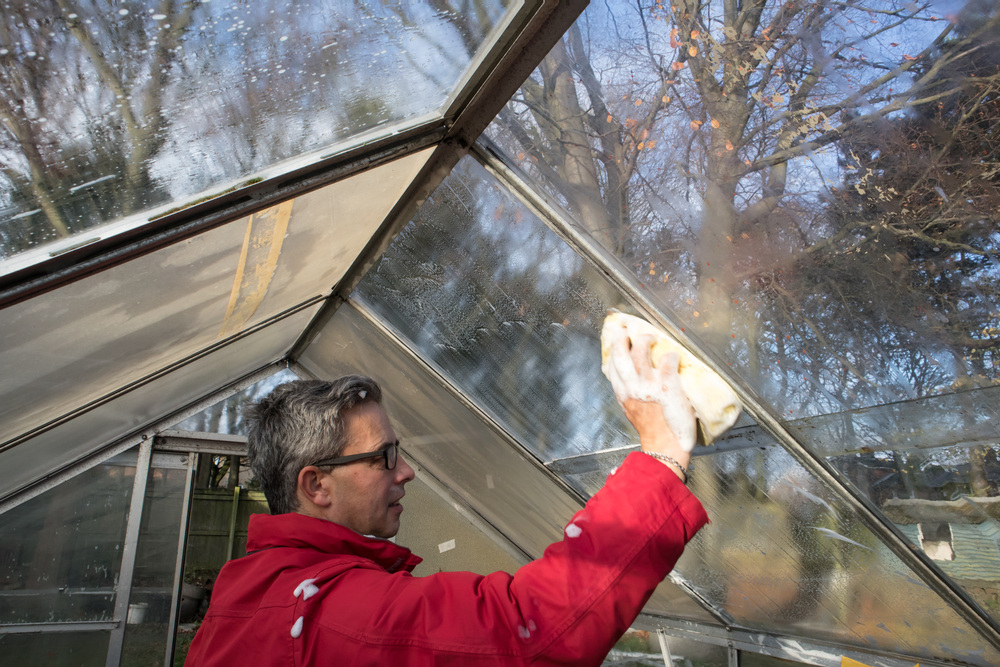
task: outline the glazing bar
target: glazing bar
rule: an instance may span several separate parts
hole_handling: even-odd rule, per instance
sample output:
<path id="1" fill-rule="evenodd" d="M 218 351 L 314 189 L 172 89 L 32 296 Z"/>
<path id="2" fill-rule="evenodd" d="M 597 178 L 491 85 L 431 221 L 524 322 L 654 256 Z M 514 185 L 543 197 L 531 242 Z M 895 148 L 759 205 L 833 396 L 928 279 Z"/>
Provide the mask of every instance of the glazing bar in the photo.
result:
<path id="1" fill-rule="evenodd" d="M 176 640 L 176 632 L 179 619 L 180 602 L 182 597 L 184 565 L 190 516 L 191 502 L 194 490 L 195 456 L 192 452 L 188 457 L 184 496 L 182 506 L 173 584 L 173 589 L 167 635 L 167 643 L 164 666 L 172 667 Z"/>
<path id="2" fill-rule="evenodd" d="M 981 608 L 964 589 L 952 582 L 934 562 L 920 549 L 911 544 L 903 534 L 870 500 L 855 489 L 823 458 L 814 454 L 791 435 L 757 396 L 755 391 L 712 354 L 696 346 L 682 330 L 675 316 L 648 296 L 647 292 L 618 258 L 609 253 L 588 233 L 578 227 L 553 200 L 533 189 L 523 171 L 503 160 L 502 152 L 482 137 L 471 152 L 481 164 L 569 245 L 578 254 L 606 277 L 641 312 L 661 326 L 695 356 L 726 380 L 738 395 L 746 411 L 800 463 L 859 515 L 864 524 L 904 563 L 915 571 L 922 581 L 941 597 L 991 644 L 1000 651 L 1000 625 Z"/>
<path id="3" fill-rule="evenodd" d="M 99 631 L 113 630 L 120 625 L 120 621 L 80 621 L 74 622 L 30 623 L 6 625 L 0 625 L 0 635 L 9 634 L 26 634 Z"/>
<path id="4" fill-rule="evenodd" d="M 106 665 L 110 667 L 117 667 L 120 663 L 124 640 L 128 610 L 144 504 L 148 477 L 152 455 L 152 438 L 146 438 L 140 445 L 137 460 L 131 500 L 127 524 L 115 601 L 114 619 L 118 621 L 118 626 L 112 629 Z"/>

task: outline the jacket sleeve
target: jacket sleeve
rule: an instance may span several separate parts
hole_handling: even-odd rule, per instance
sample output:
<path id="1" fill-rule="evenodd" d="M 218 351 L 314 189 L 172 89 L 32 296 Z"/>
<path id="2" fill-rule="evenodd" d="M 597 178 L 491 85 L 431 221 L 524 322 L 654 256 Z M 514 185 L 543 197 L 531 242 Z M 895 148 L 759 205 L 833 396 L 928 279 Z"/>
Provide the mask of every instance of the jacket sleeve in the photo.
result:
<path id="1" fill-rule="evenodd" d="M 353 599 L 368 598 L 357 610 L 364 617 L 363 630 L 354 638 L 369 645 L 432 652 L 435 664 L 449 664 L 448 656 L 454 656 L 454 664 L 466 664 L 474 656 L 482 663 L 546 665 L 599 665 L 614 643 L 632 623 L 656 587 L 672 569 L 687 543 L 708 519 L 700 503 L 669 469 L 645 454 L 633 453 L 567 526 L 562 540 L 547 548 L 543 557 L 520 568 L 514 576 L 500 571 L 485 577 L 469 573 L 444 573 L 418 578 L 406 574 L 357 576 L 342 585 L 358 589 L 342 592 Z"/>

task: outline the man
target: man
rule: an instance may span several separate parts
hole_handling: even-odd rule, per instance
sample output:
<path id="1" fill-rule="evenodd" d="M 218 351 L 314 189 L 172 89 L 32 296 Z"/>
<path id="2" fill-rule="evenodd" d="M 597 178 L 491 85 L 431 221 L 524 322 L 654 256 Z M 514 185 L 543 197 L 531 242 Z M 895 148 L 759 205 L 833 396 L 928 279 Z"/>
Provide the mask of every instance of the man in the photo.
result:
<path id="1" fill-rule="evenodd" d="M 628 418 L 639 433 L 643 453 L 633 453 L 566 527 L 564 538 L 547 549 L 543 557 L 520 568 L 514 576 L 501 571 L 487 576 L 458 572 L 415 577 L 409 573 L 421 559 L 386 539 L 398 532 L 405 486 L 415 474 L 398 452 L 398 442 L 381 403 L 381 388 L 369 378 L 351 375 L 332 382 L 299 381 L 282 385 L 253 409 L 248 458 L 268 498 L 272 515 L 253 515 L 250 520 L 247 557 L 227 563 L 218 577 L 209 611 L 189 651 L 186 665 L 599 665 L 708 517 L 685 485 L 689 453 L 673 433 L 694 433 L 693 413 L 677 377 L 677 354 L 656 370 L 650 366 L 650 339 L 617 341 L 613 355 L 619 370 L 648 386 L 659 385 L 670 406 L 619 396 Z"/>

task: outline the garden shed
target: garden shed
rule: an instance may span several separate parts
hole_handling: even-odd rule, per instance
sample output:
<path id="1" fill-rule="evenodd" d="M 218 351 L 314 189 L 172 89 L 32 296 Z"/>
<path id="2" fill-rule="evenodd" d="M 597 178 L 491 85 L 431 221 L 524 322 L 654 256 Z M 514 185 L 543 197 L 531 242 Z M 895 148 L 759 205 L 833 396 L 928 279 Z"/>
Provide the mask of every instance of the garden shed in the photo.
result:
<path id="1" fill-rule="evenodd" d="M 267 508 L 244 462 L 243 408 L 286 379 L 366 374 L 378 380 L 404 455 L 416 468 L 399 541 L 427 559 L 417 572 L 513 570 L 537 557 L 638 442 L 600 371 L 600 328 L 610 308 L 638 315 L 664 329 L 731 384 L 745 408 L 735 427 L 717 443 L 696 449 L 691 486 L 711 517 L 634 625 L 641 641 L 621 644 L 605 663 L 720 667 L 785 665 L 1000 666 L 1000 123 L 1000 5 L 991 0 L 655 0 L 592 3 L 556 0 L 435 0 L 422 3 L 260 0 L 20 0 L 0 7 L 0 655 L 12 665 L 171 665 L 182 658 L 185 619 L 196 616 L 219 565 L 245 553 L 247 516 Z"/>

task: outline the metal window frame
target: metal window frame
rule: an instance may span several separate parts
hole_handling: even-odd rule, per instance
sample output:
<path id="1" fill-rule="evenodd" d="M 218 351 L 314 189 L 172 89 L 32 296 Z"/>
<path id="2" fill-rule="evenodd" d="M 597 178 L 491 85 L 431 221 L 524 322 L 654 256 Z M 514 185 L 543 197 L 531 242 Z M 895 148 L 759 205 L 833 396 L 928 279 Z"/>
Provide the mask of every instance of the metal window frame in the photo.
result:
<path id="1" fill-rule="evenodd" d="M 571 247 L 577 254 L 608 279 L 637 309 L 666 330 L 690 352 L 727 381 L 739 397 L 747 413 L 827 489 L 844 502 L 881 541 L 930 588 L 993 647 L 1000 651 L 1000 624 L 981 608 L 966 591 L 956 584 L 925 554 L 917 547 L 866 497 L 862 494 L 827 461 L 814 453 L 784 428 L 776 416 L 757 396 L 755 391 L 709 350 L 702 349 L 683 331 L 679 318 L 665 306 L 656 302 L 619 259 L 605 249 L 550 197 L 536 189 L 527 175 L 487 138 L 481 137 L 471 151 L 472 156 L 511 193 Z"/>
<path id="2" fill-rule="evenodd" d="M 148 479 L 152 460 L 152 440 L 147 438 L 140 444 L 127 523 L 115 600 L 114 618 L 119 624 L 112 630 L 106 663 L 108 667 L 119 667 L 124 643 L 127 618 L 131 595 L 132 584 Z"/>
<path id="3" fill-rule="evenodd" d="M 11 634 L 30 634 L 76 632 L 83 632 L 113 630 L 120 625 L 120 621 L 114 620 L 112 621 L 87 621 L 65 622 L 32 623 L 0 625 L 0 635 Z"/>
<path id="4" fill-rule="evenodd" d="M 167 643 L 164 663 L 164 667 L 172 667 L 174 659 L 177 629 L 179 621 L 180 604 L 182 597 L 184 567 L 187 545 L 187 537 L 189 529 L 193 494 L 195 466 L 196 457 L 193 452 L 188 452 L 187 474 L 185 484 L 185 492 L 182 503 L 180 524 L 172 593 L 167 632 Z M 154 451 L 158 451 L 157 442 L 154 440 Z"/>

